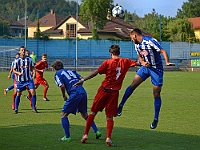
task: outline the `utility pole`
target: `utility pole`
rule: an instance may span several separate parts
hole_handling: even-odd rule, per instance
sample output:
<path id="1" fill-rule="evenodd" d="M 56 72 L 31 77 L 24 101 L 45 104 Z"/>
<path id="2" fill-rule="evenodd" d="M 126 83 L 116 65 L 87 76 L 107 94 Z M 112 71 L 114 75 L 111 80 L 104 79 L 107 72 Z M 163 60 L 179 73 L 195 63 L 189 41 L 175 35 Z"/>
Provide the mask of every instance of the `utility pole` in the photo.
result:
<path id="1" fill-rule="evenodd" d="M 162 16 L 160 14 L 160 42 L 162 42 Z"/>

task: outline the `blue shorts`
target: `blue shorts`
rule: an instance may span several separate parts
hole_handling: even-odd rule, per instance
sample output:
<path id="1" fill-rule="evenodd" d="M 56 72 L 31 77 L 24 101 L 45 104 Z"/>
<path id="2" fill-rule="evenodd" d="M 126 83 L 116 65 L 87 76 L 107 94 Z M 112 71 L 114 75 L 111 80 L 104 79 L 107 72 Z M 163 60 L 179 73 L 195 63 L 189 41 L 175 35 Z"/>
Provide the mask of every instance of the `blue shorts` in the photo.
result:
<path id="1" fill-rule="evenodd" d="M 150 76 L 151 76 L 151 81 L 154 86 L 162 86 L 163 84 L 163 73 L 164 75 L 163 69 L 157 69 L 152 67 L 148 68 L 143 66 L 141 66 L 139 70 L 138 70 L 136 74 L 141 77 L 144 81 Z"/>
<path id="2" fill-rule="evenodd" d="M 30 81 L 17 82 L 17 92 L 21 92 L 27 89 L 27 88 L 30 89 L 35 89 L 34 81 L 32 80 L 28 80 Z"/>
<path id="3" fill-rule="evenodd" d="M 69 98 L 66 101 L 62 109 L 62 112 L 64 112 L 68 114 L 72 113 L 72 114 L 76 115 L 76 112 L 79 112 L 83 114 L 87 113 L 87 94 L 85 93 L 81 93 L 75 92 L 71 94 L 70 94 Z"/>

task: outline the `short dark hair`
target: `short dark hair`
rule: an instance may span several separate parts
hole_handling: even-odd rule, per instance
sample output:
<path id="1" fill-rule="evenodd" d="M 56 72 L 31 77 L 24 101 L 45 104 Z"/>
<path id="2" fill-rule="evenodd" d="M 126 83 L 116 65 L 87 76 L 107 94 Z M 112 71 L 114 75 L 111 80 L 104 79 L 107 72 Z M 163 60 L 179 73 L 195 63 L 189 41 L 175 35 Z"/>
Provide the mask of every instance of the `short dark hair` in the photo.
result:
<path id="1" fill-rule="evenodd" d="M 24 49 L 26 48 L 24 46 L 20 46 L 19 48 L 19 52 L 21 48 L 25 48 Z"/>
<path id="2" fill-rule="evenodd" d="M 138 28 L 134 28 L 130 33 L 130 34 L 137 33 L 138 35 L 142 35 L 142 31 Z"/>
<path id="3" fill-rule="evenodd" d="M 119 56 L 120 54 L 120 49 L 119 45 L 111 45 L 110 49 L 109 50 L 109 51 L 111 54 Z"/>
<path id="4" fill-rule="evenodd" d="M 50 66 L 54 68 L 52 69 L 59 70 L 64 68 L 64 67 L 62 62 L 60 61 L 56 61 Z"/>
<path id="5" fill-rule="evenodd" d="M 45 53 L 43 53 L 42 56 L 47 57 L 47 54 Z"/>

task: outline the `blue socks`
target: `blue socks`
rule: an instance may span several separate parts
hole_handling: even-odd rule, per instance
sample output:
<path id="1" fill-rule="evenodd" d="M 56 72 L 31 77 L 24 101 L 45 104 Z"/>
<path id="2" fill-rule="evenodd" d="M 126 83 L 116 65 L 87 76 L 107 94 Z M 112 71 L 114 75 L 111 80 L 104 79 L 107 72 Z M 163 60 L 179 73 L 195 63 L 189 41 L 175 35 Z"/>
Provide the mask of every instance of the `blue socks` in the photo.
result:
<path id="1" fill-rule="evenodd" d="M 68 117 L 63 117 L 62 119 L 61 117 L 62 126 L 64 130 L 66 138 L 69 138 L 70 137 L 70 133 L 69 129 L 70 131 L 70 126 L 69 122 Z"/>
<path id="2" fill-rule="evenodd" d="M 93 122 L 91 127 L 93 128 L 95 134 L 98 130 L 98 129 L 95 123 Z M 88 116 L 84 119 L 87 121 Z"/>
<path id="3" fill-rule="evenodd" d="M 18 108 L 20 101 L 20 96 L 16 96 L 15 101 L 15 110 L 18 110 Z"/>
<path id="4" fill-rule="evenodd" d="M 6 89 L 10 90 L 9 91 L 13 89 L 14 87 L 14 85 L 12 85 Z"/>
<path id="5" fill-rule="evenodd" d="M 154 116 L 154 120 L 157 120 L 158 121 L 159 114 L 162 102 L 161 98 L 159 97 L 157 98 L 155 98 L 154 101 L 154 110 L 155 110 L 154 114 L 155 112 Z"/>
<path id="6" fill-rule="evenodd" d="M 134 90 L 132 87 L 128 86 L 124 94 L 121 102 L 119 106 L 123 107 L 126 101 L 130 96 L 133 92 Z"/>
<path id="7" fill-rule="evenodd" d="M 36 106 L 36 95 L 32 95 L 32 108 L 34 109 Z"/>

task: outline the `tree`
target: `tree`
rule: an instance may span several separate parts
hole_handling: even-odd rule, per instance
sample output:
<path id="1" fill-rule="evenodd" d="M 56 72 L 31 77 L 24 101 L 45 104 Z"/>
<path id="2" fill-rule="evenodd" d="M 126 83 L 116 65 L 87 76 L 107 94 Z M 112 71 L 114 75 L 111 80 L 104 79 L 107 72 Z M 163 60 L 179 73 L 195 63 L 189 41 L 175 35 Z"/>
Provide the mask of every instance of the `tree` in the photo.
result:
<path id="1" fill-rule="evenodd" d="M 182 6 L 182 9 L 178 9 L 178 11 L 176 17 L 178 18 L 182 18 L 186 17 L 189 18 L 200 17 L 200 6 L 199 8 L 200 4 L 200 0 L 188 0 L 188 2 L 184 2 Z"/>
<path id="2" fill-rule="evenodd" d="M 82 4 L 80 6 L 80 14 L 81 20 L 83 20 L 85 22 L 91 22 L 92 24 L 92 31 L 93 37 L 94 39 L 98 39 L 97 30 L 99 29 L 103 29 L 107 21 L 108 8 L 109 9 L 111 9 L 111 5 L 113 2 L 113 0 L 81 0 Z"/>
<path id="3" fill-rule="evenodd" d="M 168 40 L 170 41 L 177 42 L 179 41 L 184 42 L 194 42 L 195 40 L 195 36 L 194 31 L 191 26 L 191 24 L 188 20 L 187 18 L 176 18 L 178 19 L 174 19 L 169 22 L 167 28 L 168 34 L 170 35 Z"/>

